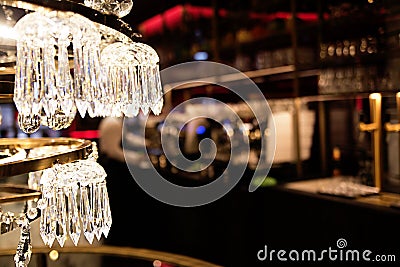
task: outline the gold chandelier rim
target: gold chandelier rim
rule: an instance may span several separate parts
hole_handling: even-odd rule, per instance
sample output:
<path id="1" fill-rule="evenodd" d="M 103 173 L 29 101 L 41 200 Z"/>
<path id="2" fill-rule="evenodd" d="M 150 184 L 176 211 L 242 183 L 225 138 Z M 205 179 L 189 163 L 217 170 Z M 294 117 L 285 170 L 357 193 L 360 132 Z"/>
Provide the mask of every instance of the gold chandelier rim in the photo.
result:
<path id="1" fill-rule="evenodd" d="M 9 149 L 22 149 L 29 152 L 30 148 L 31 149 L 47 146 L 66 146 L 67 148 L 65 151 L 55 152 L 49 155 L 37 157 L 28 158 L 0 164 L 0 178 L 1 178 L 25 174 L 31 172 L 47 169 L 52 167 L 56 163 L 64 164 L 78 160 L 87 159 L 93 150 L 93 144 L 91 140 L 65 137 L 52 138 L 48 137 L 41 138 L 0 138 L 0 150 Z"/>
<path id="2" fill-rule="evenodd" d="M 9 193 L 13 195 L 0 196 L 0 204 L 8 203 L 13 202 L 24 201 L 37 199 L 41 197 L 41 192 L 37 190 L 32 189 L 27 186 L 23 185 L 9 184 L 1 184 L 0 187 L 0 192 L 3 193 Z"/>

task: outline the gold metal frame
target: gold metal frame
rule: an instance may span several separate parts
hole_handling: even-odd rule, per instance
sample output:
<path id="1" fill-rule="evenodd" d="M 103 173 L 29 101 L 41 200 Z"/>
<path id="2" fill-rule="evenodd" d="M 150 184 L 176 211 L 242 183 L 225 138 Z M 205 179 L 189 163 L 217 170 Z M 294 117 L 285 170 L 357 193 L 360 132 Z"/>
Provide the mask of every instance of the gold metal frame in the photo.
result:
<path id="1" fill-rule="evenodd" d="M 40 253 L 47 254 L 54 250 L 61 254 L 64 253 L 83 253 L 98 254 L 116 256 L 123 258 L 132 258 L 146 260 L 152 262 L 155 260 L 159 260 L 162 262 L 168 263 L 183 267 L 223 267 L 218 265 L 198 259 L 182 255 L 171 253 L 141 248 L 125 247 L 110 246 L 102 245 L 103 246 L 80 247 L 67 247 L 54 249 L 45 247 L 38 248 L 36 247 L 33 248 L 33 254 Z M 11 256 L 15 254 L 15 248 L 10 250 L 0 250 L 0 256 Z"/>
<path id="2" fill-rule="evenodd" d="M 0 196 L 0 204 L 19 201 L 23 201 L 36 199 L 41 197 L 41 192 L 31 189 L 26 186 L 21 185 L 9 184 L 4 184 L 0 185 L 0 192 L 3 193 L 9 193 L 13 195 L 4 196 Z"/>
<path id="3" fill-rule="evenodd" d="M 71 162 L 76 160 L 85 159 L 92 153 L 92 142 L 88 140 L 72 138 L 62 138 L 0 138 L 0 150 L 7 149 L 23 149 L 28 152 L 32 149 L 45 146 L 66 146 L 67 148 L 65 151 L 39 157 L 29 158 L 24 159 L 2 164 L 0 164 L 0 178 L 24 174 L 45 169 L 52 167 L 56 163 L 60 163 L 62 164 Z"/>
<path id="4" fill-rule="evenodd" d="M 373 137 L 372 150 L 373 148 L 374 172 L 374 186 L 381 189 L 382 177 L 382 131 L 383 131 L 381 115 L 381 107 L 382 97 L 380 93 L 372 93 L 369 97 L 371 123 L 367 124 L 360 122 L 359 127 L 360 131 L 367 131 L 372 133 Z"/>

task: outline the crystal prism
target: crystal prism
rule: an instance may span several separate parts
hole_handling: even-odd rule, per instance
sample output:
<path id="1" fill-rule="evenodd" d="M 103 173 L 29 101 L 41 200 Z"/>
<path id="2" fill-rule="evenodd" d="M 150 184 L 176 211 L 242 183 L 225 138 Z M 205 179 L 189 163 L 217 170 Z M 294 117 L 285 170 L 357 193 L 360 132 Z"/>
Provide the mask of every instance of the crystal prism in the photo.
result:
<path id="1" fill-rule="evenodd" d="M 77 246 L 81 233 L 80 218 L 79 216 L 77 198 L 77 194 L 76 190 L 72 190 L 71 188 L 68 188 L 68 219 L 69 225 L 68 230 L 69 228 L 69 234 L 75 246 Z"/>
<path id="2" fill-rule="evenodd" d="M 55 221 L 56 227 L 56 238 L 61 247 L 63 247 L 65 242 L 67 238 L 67 219 L 66 206 L 64 194 L 63 189 L 59 188 L 57 193 L 56 204 L 56 223 Z"/>
<path id="3" fill-rule="evenodd" d="M 129 14 L 130 13 L 133 6 L 133 4 L 132 0 L 85 0 L 84 3 L 87 6 L 106 14 L 112 14 L 117 16 L 121 18 Z"/>

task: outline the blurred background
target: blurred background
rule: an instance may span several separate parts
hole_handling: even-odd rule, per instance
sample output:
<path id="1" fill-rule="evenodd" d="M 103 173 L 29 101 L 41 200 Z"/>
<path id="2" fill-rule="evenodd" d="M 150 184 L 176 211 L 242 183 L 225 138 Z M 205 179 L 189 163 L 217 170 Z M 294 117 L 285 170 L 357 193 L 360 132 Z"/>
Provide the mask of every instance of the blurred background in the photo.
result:
<path id="1" fill-rule="evenodd" d="M 351 246 L 375 249 L 389 253 L 398 253 L 400 236 L 399 226 L 400 163 L 399 132 L 384 129 L 386 123 L 400 123 L 400 108 L 395 99 L 400 87 L 400 2 L 388 0 L 365 0 L 355 1 L 333 0 L 269 0 L 205 0 L 163 0 L 135 1 L 131 13 L 123 19 L 142 34 L 141 41 L 152 46 L 160 56 L 160 70 L 189 61 L 212 61 L 226 64 L 243 72 L 260 88 L 272 111 L 276 130 L 276 153 L 270 172 L 262 187 L 252 194 L 246 191 L 260 161 L 261 138 L 265 137 L 247 104 L 227 89 L 216 85 L 199 85 L 194 83 L 171 90 L 164 97 L 164 109 L 160 116 L 151 115 L 145 126 L 146 134 L 132 130 L 129 149 L 140 154 L 136 156 L 138 161 L 147 152 L 153 166 L 168 180 L 176 184 L 192 187 L 206 184 L 224 174 L 230 156 L 229 128 L 249 140 L 251 151 L 245 174 L 237 186 L 223 198 L 204 206 L 191 208 L 174 207 L 160 202 L 147 195 L 133 180 L 123 161 L 109 154 L 103 139 L 108 135 L 121 141 L 122 121 L 77 117 L 68 129 L 56 132 L 44 127 L 29 137 L 60 136 L 90 139 L 100 143 L 100 162 L 106 169 L 114 222 L 107 244 L 120 246 L 141 247 L 188 255 L 226 266 L 258 266 L 256 254 L 266 244 L 279 248 L 326 248 L 335 244 L 338 238 L 346 238 Z M 178 137 L 182 153 L 189 159 L 199 158 L 199 142 L 205 138 L 211 138 L 217 144 L 217 156 L 211 165 L 199 172 L 187 172 L 177 169 L 165 157 L 160 139 L 164 119 L 172 109 L 185 101 L 196 97 L 208 97 L 227 103 L 239 116 L 246 127 L 238 129 L 235 121 L 225 120 L 225 126 L 208 119 L 195 120 L 182 124 L 177 118 L 177 128 L 170 131 Z M 381 177 L 380 195 L 371 198 L 343 193 L 320 194 L 320 182 L 334 177 L 375 188 L 377 171 L 373 131 L 362 131 L 360 124 L 373 123 L 370 93 L 378 93 L 382 96 L 379 126 L 382 131 L 379 157 Z M 0 137 L 27 137 L 17 126 L 17 113 L 13 104 L 1 104 Z M 189 105 L 178 113 L 188 119 L 199 107 L 217 111 L 217 103 L 212 102 Z M 126 121 L 135 130 L 135 123 L 144 123 L 141 116 Z M 146 146 L 147 151 L 141 151 L 136 141 Z M 170 86 L 164 83 L 164 91 Z"/>

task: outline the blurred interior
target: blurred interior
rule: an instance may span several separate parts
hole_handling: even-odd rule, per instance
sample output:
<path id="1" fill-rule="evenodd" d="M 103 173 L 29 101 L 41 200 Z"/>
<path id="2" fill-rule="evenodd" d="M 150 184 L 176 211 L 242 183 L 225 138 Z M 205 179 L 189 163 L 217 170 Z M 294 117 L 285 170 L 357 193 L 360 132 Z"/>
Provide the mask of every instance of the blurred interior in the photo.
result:
<path id="1" fill-rule="evenodd" d="M 146 149 L 153 165 L 163 177 L 174 184 L 191 187 L 207 184 L 223 175 L 230 159 L 239 155 L 231 155 L 230 131 L 239 131 L 249 142 L 251 151 L 245 173 L 239 183 L 225 197 L 204 206 L 188 208 L 170 206 L 154 199 L 141 190 L 133 181 L 119 186 L 111 180 L 128 172 L 110 170 L 108 181 L 127 205 L 112 210 L 116 220 L 128 215 L 134 218 L 126 236 L 113 239 L 110 245 L 152 249 L 186 255 L 224 266 L 259 266 L 256 253 L 266 245 L 277 248 L 324 248 L 335 245 L 338 238 L 345 238 L 352 247 L 375 249 L 387 253 L 398 253 L 400 246 L 400 140 L 399 129 L 390 130 L 384 125 L 400 123 L 400 103 L 396 96 L 400 89 L 400 2 L 391 0 L 330 1 L 262 0 L 200 1 L 196 0 L 168 1 L 143 0 L 134 2 L 133 10 L 125 19 L 143 35 L 142 41 L 153 46 L 160 56 L 160 70 L 189 61 L 212 61 L 222 63 L 244 72 L 261 90 L 272 112 L 276 134 L 276 147 L 274 159 L 267 178 L 254 193 L 248 192 L 249 184 L 258 168 L 264 168 L 265 159 L 260 158 L 261 140 L 268 137 L 268 133 L 260 131 L 259 123 L 245 102 L 226 88 L 216 85 L 199 85 L 194 83 L 172 89 L 164 97 L 165 106 L 160 116 L 151 115 L 145 127 Z M 179 138 L 179 146 L 184 156 L 193 160 L 200 156 L 199 145 L 203 139 L 212 139 L 216 145 L 216 156 L 211 165 L 198 172 L 189 172 L 178 169 L 165 157 L 161 143 L 161 131 L 164 120 L 171 110 L 188 100 L 199 97 L 207 97 L 229 105 L 239 116 L 245 128 L 238 128 L 235 121 L 227 119 L 225 124 L 207 118 L 184 120 L 196 115 L 196 109 L 218 110 L 218 102 L 199 103 L 186 105 L 184 110 L 174 111 L 184 118 L 170 134 Z M 61 131 L 54 131 L 44 127 L 28 137 L 75 137 L 101 142 L 99 127 L 103 118 L 77 118 L 69 128 Z M 17 126 L 17 112 L 13 103 L 1 103 L 0 137 L 27 137 Z M 360 124 L 376 123 L 371 116 L 373 112 L 381 113 L 381 121 L 376 122 L 381 130 L 379 153 L 375 154 L 378 144 L 373 142 L 375 130 L 362 130 Z M 3 72 L 0 88 L 5 92 L 12 90 L 12 75 Z M 381 94 L 381 110 L 373 111 L 371 96 L 374 92 Z M 10 55 L 7 45 L 1 45 L 0 60 L 6 68 Z M 355 184 L 358 190 L 348 187 Z"/>

